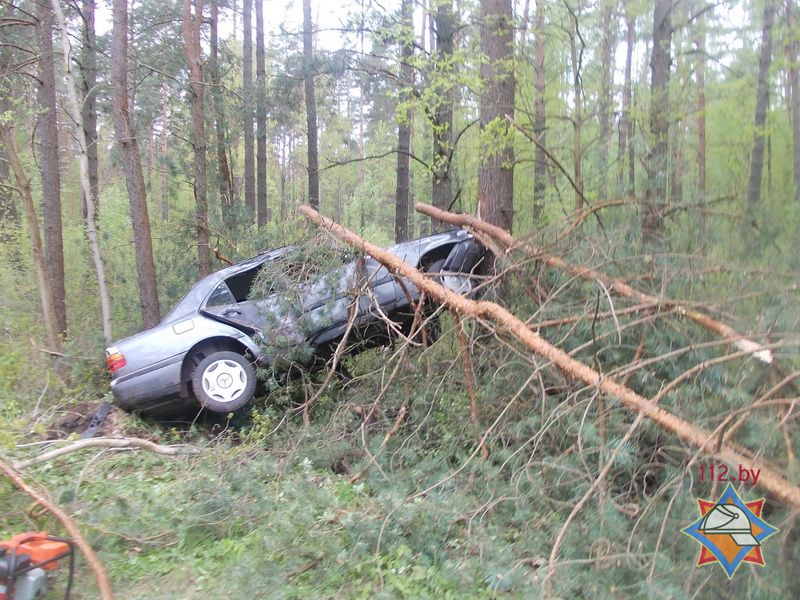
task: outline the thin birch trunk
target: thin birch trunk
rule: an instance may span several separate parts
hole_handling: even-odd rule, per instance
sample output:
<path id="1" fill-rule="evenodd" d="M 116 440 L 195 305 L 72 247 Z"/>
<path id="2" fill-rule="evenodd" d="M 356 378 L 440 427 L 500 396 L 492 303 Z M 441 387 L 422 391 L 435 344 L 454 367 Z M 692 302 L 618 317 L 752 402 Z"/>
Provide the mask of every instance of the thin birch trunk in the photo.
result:
<path id="1" fill-rule="evenodd" d="M 78 151 L 80 180 L 86 207 L 85 225 L 93 263 L 97 279 L 103 331 L 106 342 L 112 343 L 112 330 L 110 300 L 104 266 L 97 233 L 96 218 L 97 207 L 96 186 L 93 186 L 90 171 L 90 163 L 88 151 L 89 145 L 86 138 L 81 107 L 77 94 L 75 78 L 72 71 L 71 56 L 71 48 L 64 15 L 58 0 L 52 0 L 53 10 L 60 29 L 63 55 L 63 73 L 66 85 L 70 117 L 78 144 Z"/>
<path id="2" fill-rule="evenodd" d="M 56 317 L 53 305 L 43 248 L 42 238 L 39 227 L 39 222 L 31 192 L 30 182 L 26 175 L 19 159 L 13 130 L 0 119 L 0 136 L 5 147 L 5 154 L 13 172 L 17 183 L 17 190 L 22 198 L 31 244 L 34 264 L 45 326 L 49 345 L 54 351 L 61 352 L 61 339 L 56 324 Z"/>

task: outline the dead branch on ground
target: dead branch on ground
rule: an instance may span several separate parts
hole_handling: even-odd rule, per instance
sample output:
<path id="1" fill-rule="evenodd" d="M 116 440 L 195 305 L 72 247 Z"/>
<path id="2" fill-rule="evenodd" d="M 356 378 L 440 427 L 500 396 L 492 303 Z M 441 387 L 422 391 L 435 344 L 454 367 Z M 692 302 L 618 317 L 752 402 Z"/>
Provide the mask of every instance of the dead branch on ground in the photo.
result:
<path id="1" fill-rule="evenodd" d="M 177 446 L 163 446 L 148 440 L 137 438 L 91 438 L 77 441 L 66 446 L 52 450 L 36 457 L 14 463 L 14 468 L 19 470 L 57 458 L 69 453 L 87 448 L 94 447 L 118 449 L 143 449 L 158 454 L 172 456 L 199 452 L 197 448 Z"/>

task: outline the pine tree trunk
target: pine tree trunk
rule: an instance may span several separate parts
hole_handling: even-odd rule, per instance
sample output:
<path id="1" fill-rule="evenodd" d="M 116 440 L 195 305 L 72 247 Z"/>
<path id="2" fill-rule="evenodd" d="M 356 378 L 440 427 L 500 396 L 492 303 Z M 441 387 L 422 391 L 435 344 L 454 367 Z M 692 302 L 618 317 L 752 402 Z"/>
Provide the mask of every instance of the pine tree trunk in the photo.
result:
<path id="1" fill-rule="evenodd" d="M 82 77 L 82 94 L 83 98 L 82 111 L 83 130 L 87 145 L 86 150 L 88 161 L 89 178 L 93 195 L 96 202 L 96 209 L 99 208 L 99 194 L 97 113 L 96 102 L 97 68 L 97 53 L 95 27 L 95 0 L 82 0 L 82 10 L 84 21 L 80 68 Z M 86 202 L 84 198 L 84 218 L 86 214 Z M 95 218 L 99 213 L 95 209 Z"/>
<path id="2" fill-rule="evenodd" d="M 482 0 L 480 4 L 480 45 L 486 60 L 481 62 L 481 78 L 483 87 L 480 102 L 479 120 L 482 133 L 488 127 L 503 130 L 508 128 L 507 118 L 513 117 L 515 83 L 513 61 L 513 32 L 514 24 L 511 0 Z M 502 147 L 482 158 L 478 176 L 478 217 L 511 232 L 513 221 L 513 180 L 514 152 L 512 143 L 496 140 Z"/>
<path id="3" fill-rule="evenodd" d="M 223 220 L 229 225 L 231 224 L 230 213 L 234 200 L 233 180 L 231 175 L 226 146 L 226 137 L 227 129 L 220 77 L 218 50 L 218 40 L 219 0 L 212 0 L 211 4 L 210 35 L 210 52 L 209 63 L 212 88 L 212 98 L 215 117 L 216 150 L 217 156 L 219 194 L 222 201 L 222 208 Z"/>
<path id="4" fill-rule="evenodd" d="M 619 160 L 618 182 L 620 189 L 624 186 L 626 162 L 628 170 L 628 186 L 627 193 L 633 197 L 635 191 L 631 174 L 633 170 L 633 164 L 626 154 L 628 144 L 633 148 L 632 138 L 632 64 L 633 50 L 636 41 L 635 28 L 635 16 L 631 14 L 629 8 L 626 17 L 626 57 L 624 71 L 624 80 L 622 100 L 622 110 L 619 128 Z"/>
<path id="5" fill-rule="evenodd" d="M 48 1 L 36 2 L 36 12 L 39 23 L 37 34 L 39 45 L 39 125 L 36 134 L 40 142 L 39 160 L 42 179 L 42 194 L 44 234 L 44 254 L 54 315 L 55 328 L 59 335 L 65 335 L 67 328 L 62 222 L 61 196 L 57 109 L 55 87 L 55 78 L 52 35 L 53 8 Z"/>
<path id="6" fill-rule="evenodd" d="M 411 88 L 414 84 L 412 63 L 414 30 L 413 25 L 413 7 L 412 0 L 403 0 L 401 7 L 403 23 L 403 28 L 399 80 L 400 90 L 399 99 L 402 105 L 406 106 L 404 113 L 399 115 L 397 150 L 395 220 L 394 224 L 395 236 L 395 242 L 399 243 L 409 239 L 410 181 L 410 159 L 412 120 L 413 116 L 407 105 L 412 96 Z"/>
<path id="7" fill-rule="evenodd" d="M 287 195 L 287 173 L 288 169 L 287 160 L 287 142 L 285 134 L 282 134 L 280 140 L 280 215 L 281 223 L 285 223 L 287 216 L 287 204 L 288 200 Z"/>
<path id="8" fill-rule="evenodd" d="M 97 204 L 97 182 L 92 182 L 91 178 L 89 152 L 90 143 L 85 134 L 86 127 L 83 121 L 82 111 L 86 105 L 79 100 L 72 68 L 71 47 L 67 31 L 67 25 L 59 0 L 52 0 L 52 7 L 60 28 L 63 58 L 63 73 L 66 85 L 70 120 L 74 125 L 74 132 L 78 147 L 80 180 L 86 212 L 84 219 L 93 263 L 98 284 L 98 293 L 101 310 L 101 320 L 106 343 L 112 343 L 112 332 L 110 300 L 104 266 L 99 243 L 96 212 Z M 95 170 L 97 165 L 95 151 Z"/>
<path id="9" fill-rule="evenodd" d="M 603 32 L 602 37 L 601 60 L 602 77 L 600 86 L 599 111 L 599 174 L 600 178 L 599 197 L 604 200 L 608 195 L 608 168 L 611 131 L 613 77 L 614 73 L 614 50 L 616 46 L 616 12 L 617 4 L 616 0 L 605 0 L 605 5 L 602 11 L 601 18 Z"/>
<path id="10" fill-rule="evenodd" d="M 697 20 L 696 25 L 695 43 L 698 59 L 696 71 L 697 100 L 695 125 L 697 137 L 698 151 L 698 173 L 697 190 L 700 203 L 705 205 L 707 192 L 706 187 L 706 111 L 705 88 L 705 71 L 706 67 L 705 46 L 706 33 L 705 28 L 705 15 L 700 15 Z M 705 228 L 706 222 L 705 211 L 701 210 L 699 217 L 700 236 L 701 244 L 705 244 Z"/>
<path id="11" fill-rule="evenodd" d="M 252 29 L 252 0 L 243 0 L 243 103 L 244 157 L 244 191 L 247 222 L 253 222 L 256 206 L 255 173 L 253 106 L 254 101 L 252 71 L 253 56 L 252 45 L 253 34 Z"/>
<path id="12" fill-rule="evenodd" d="M 19 216 L 14 198 L 13 191 L 7 187 L 0 186 L 0 224 L 5 225 L 0 228 L 0 244 L 7 244 L 11 250 L 9 261 L 15 266 L 19 266 L 19 258 L 20 254 L 18 250 L 13 248 L 16 240 L 16 230 L 19 223 Z M 0 147 L 0 182 L 5 182 L 9 179 L 10 173 L 10 166 L 4 149 Z M 8 103 L 4 97 L 0 96 L 0 114 L 9 110 Z M 4 69 L 5 65 L 0 64 L 0 69 Z"/>
<path id="13" fill-rule="evenodd" d="M 365 140 L 365 105 L 364 100 L 365 90 L 364 73 L 359 73 L 358 77 L 359 87 L 359 158 L 361 159 L 359 163 L 359 184 L 363 184 L 365 177 L 365 159 L 366 155 Z M 365 26 L 364 21 L 365 16 L 364 9 L 364 0 L 359 0 L 360 12 L 359 41 L 359 51 L 361 56 L 365 56 L 364 33 Z M 362 209 L 362 231 L 364 227 Z"/>
<path id="14" fill-rule="evenodd" d="M 791 112 L 793 151 L 793 165 L 794 197 L 796 202 L 800 202 L 800 83 L 798 75 L 798 34 L 797 11 L 794 0 L 786 0 L 787 23 L 790 39 L 787 49 L 788 67 L 788 75 L 790 91 Z"/>
<path id="15" fill-rule="evenodd" d="M 663 228 L 661 212 L 666 199 L 668 176 L 669 102 L 670 58 L 672 36 L 671 13 L 673 6 L 672 0 L 657 0 L 654 7 L 653 43 L 650 64 L 651 75 L 650 124 L 651 149 L 648 155 L 648 180 L 642 212 L 642 238 L 645 245 L 659 243 L 662 238 Z"/>
<path id="16" fill-rule="evenodd" d="M 774 5 L 773 0 L 765 0 L 764 4 L 762 38 L 756 95 L 756 105 L 754 121 L 754 141 L 751 156 L 747 193 L 747 201 L 750 208 L 760 203 L 761 196 L 761 186 L 763 171 L 766 117 L 769 106 L 769 85 L 768 78 L 772 52 L 772 30 L 774 19 Z"/>
<path id="17" fill-rule="evenodd" d="M 681 203 L 683 195 L 684 153 L 683 154 L 686 123 L 684 110 L 677 110 L 672 116 L 672 122 L 670 126 L 670 134 L 671 142 L 669 142 L 670 152 L 669 185 L 669 201 L 673 206 Z M 684 51 L 681 46 L 683 40 L 682 36 L 676 42 L 675 55 L 672 59 L 676 73 L 682 73 L 685 69 Z M 685 2 L 676 2 L 673 6 L 673 11 L 678 12 L 673 19 L 679 23 L 687 22 L 687 10 Z"/>
<path id="18" fill-rule="evenodd" d="M 266 76 L 264 34 L 263 0 L 255 0 L 256 24 L 256 160 L 256 188 L 257 224 L 259 228 L 266 225 L 268 221 L 266 173 L 267 169 L 266 134 Z"/>
<path id="19" fill-rule="evenodd" d="M 10 250 L 9 255 L 9 262 L 15 267 L 19 268 L 21 251 L 13 246 L 17 240 L 16 231 L 20 222 L 13 190 L 8 186 L 0 186 L 0 244 L 7 244 Z M 0 146 L 0 183 L 8 182 L 10 174 L 10 164 L 4 146 Z M 10 104 L 5 94 L 0 93 L 0 115 L 10 110 Z M 9 58 L 0 54 L 0 72 L 7 72 Z M 13 96 L 14 92 L 8 85 L 8 96 Z"/>
<path id="20" fill-rule="evenodd" d="M 169 145 L 169 87 L 165 82 L 162 87 L 161 135 L 161 154 L 160 158 L 161 170 L 161 220 L 165 222 L 169 220 L 169 157 L 168 153 Z"/>
<path id="21" fill-rule="evenodd" d="M 308 197 L 307 202 L 315 209 L 319 208 L 319 181 L 318 162 L 317 119 L 314 83 L 314 62 L 312 40 L 313 42 L 313 26 L 311 16 L 311 7 L 310 0 L 303 0 L 304 26 L 303 39 L 304 61 L 304 78 L 307 131 L 308 186 Z"/>
<path id="22" fill-rule="evenodd" d="M 581 80 L 581 69 L 584 49 L 579 37 L 578 24 L 579 12 L 572 14 L 572 29 L 570 35 L 570 48 L 572 76 L 574 109 L 572 121 L 573 127 L 573 178 L 575 186 L 575 194 L 574 207 L 577 212 L 582 208 L 583 200 L 582 155 L 583 151 L 581 139 L 582 135 L 583 113 L 582 108 L 583 104 Z M 577 48 L 580 40 L 581 47 Z"/>
<path id="23" fill-rule="evenodd" d="M 5 155 L 14 174 L 17 185 L 17 189 L 22 199 L 32 250 L 33 259 L 45 327 L 48 338 L 48 344 L 56 352 L 61 351 L 61 336 L 56 324 L 57 318 L 52 295 L 38 219 L 31 192 L 30 182 L 23 170 L 16 147 L 15 135 L 10 126 L 5 124 L 0 119 L 0 137 L 5 148 Z"/>
<path id="24" fill-rule="evenodd" d="M 434 14 L 436 37 L 436 46 L 432 78 L 438 83 L 435 95 L 435 105 L 432 112 L 433 146 L 432 203 L 435 207 L 448 210 L 452 199 L 452 191 L 453 115 L 453 58 L 456 21 L 451 0 L 437 3 Z M 441 223 L 432 222 L 433 230 L 441 230 Z"/>
<path id="25" fill-rule="evenodd" d="M 192 13 L 191 0 L 183 0 L 183 33 L 186 56 L 189 65 L 194 159 L 194 192 L 196 204 L 196 223 L 198 254 L 197 258 L 198 274 L 201 278 L 210 273 L 210 249 L 208 225 L 208 206 L 206 189 L 206 147 L 204 101 L 204 85 L 201 62 L 201 52 L 200 33 L 203 10 L 203 0 L 195 0 L 194 16 Z"/>
<path id="26" fill-rule="evenodd" d="M 545 25 L 545 17 L 544 12 L 545 0 L 537 0 L 535 18 L 534 41 L 534 82 L 535 94 L 534 117 L 534 133 L 537 143 L 534 152 L 533 218 L 538 220 L 544 208 L 547 170 L 547 159 L 544 151 L 546 144 L 545 67 L 545 37 L 544 33 Z"/>
<path id="27" fill-rule="evenodd" d="M 128 92 L 127 65 L 128 27 L 127 0 L 113 0 L 112 60 L 112 107 L 115 135 L 122 159 L 130 205 L 133 229 L 138 281 L 143 324 L 145 328 L 154 327 L 160 320 L 160 313 L 155 270 L 153 259 L 152 243 L 145 187 L 138 145 L 129 109 L 130 104 Z"/>

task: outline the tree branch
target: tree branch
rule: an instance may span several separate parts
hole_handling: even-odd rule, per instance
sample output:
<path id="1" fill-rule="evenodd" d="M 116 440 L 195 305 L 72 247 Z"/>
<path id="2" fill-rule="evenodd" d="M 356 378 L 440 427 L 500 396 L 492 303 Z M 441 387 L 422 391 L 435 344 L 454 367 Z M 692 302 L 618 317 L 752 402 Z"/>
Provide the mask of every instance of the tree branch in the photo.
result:
<path id="1" fill-rule="evenodd" d="M 57 505 L 50 500 L 46 495 L 30 487 L 14 469 L 0 458 L 0 471 L 4 474 L 13 482 L 15 486 L 35 500 L 39 504 L 54 515 L 64 527 L 85 557 L 96 578 L 102 600 L 115 600 L 108 576 L 101 562 L 84 538 L 75 522 Z"/>
<path id="2" fill-rule="evenodd" d="M 94 447 L 120 449 L 135 448 L 144 449 L 157 454 L 172 456 L 200 452 L 197 448 L 185 447 L 165 446 L 146 440 L 138 438 L 91 438 L 77 441 L 68 445 L 45 453 L 36 457 L 15 463 L 13 467 L 19 470 L 57 458 L 69 453 L 87 448 Z"/>

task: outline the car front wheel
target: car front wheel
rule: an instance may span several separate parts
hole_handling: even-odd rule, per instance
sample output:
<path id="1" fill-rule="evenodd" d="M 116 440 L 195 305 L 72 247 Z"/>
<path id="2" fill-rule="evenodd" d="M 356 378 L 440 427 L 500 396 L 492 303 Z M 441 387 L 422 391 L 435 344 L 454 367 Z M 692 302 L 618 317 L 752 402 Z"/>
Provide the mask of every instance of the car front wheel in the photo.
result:
<path id="1" fill-rule="evenodd" d="M 203 359 L 194 372 L 192 380 L 194 393 L 201 405 L 211 411 L 224 413 L 233 412 L 245 406 L 253 397 L 256 385 L 256 378 L 255 371 L 251 363 L 243 355 L 230 351 L 219 351 L 211 354 Z"/>

